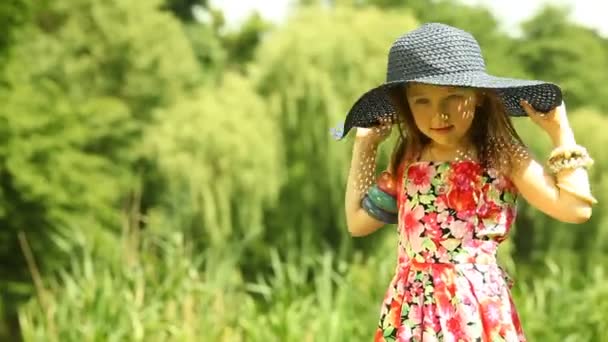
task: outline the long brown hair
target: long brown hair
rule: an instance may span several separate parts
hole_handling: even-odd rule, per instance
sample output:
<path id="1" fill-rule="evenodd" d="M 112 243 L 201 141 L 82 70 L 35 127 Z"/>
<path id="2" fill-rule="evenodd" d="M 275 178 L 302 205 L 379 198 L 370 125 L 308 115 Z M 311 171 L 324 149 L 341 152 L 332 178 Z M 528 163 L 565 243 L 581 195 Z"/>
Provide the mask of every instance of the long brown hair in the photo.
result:
<path id="1" fill-rule="evenodd" d="M 481 102 L 476 109 L 472 124 L 469 132 L 473 145 L 476 149 L 481 165 L 485 168 L 494 167 L 504 174 L 509 174 L 513 165 L 513 159 L 507 147 L 514 143 L 523 146 L 523 141 L 516 131 L 509 116 L 503 104 L 495 90 L 491 89 L 477 88 L 482 93 Z M 397 115 L 400 121 L 397 126 L 400 134 L 390 159 L 390 172 L 395 175 L 399 166 L 402 162 L 411 163 L 420 153 L 431 140 L 419 130 L 416 125 L 405 95 L 405 86 L 400 86 L 389 89 L 390 97 L 397 111 Z"/>

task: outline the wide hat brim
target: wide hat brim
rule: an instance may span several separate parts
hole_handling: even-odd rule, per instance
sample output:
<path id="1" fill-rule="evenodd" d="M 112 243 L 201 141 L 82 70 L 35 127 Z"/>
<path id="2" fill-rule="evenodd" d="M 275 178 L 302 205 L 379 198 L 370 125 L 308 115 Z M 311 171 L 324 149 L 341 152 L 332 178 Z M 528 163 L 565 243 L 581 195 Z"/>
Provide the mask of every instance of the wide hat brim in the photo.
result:
<path id="1" fill-rule="evenodd" d="M 409 79 L 398 80 L 385 83 L 368 91 L 359 98 L 349 111 L 343 124 L 331 130 L 333 137 L 338 140 L 344 138 L 353 127 L 371 127 L 376 126 L 387 119 L 394 120 L 396 111 L 389 96 L 389 90 L 394 87 L 414 82 L 433 85 L 456 86 L 494 89 L 504 104 L 507 114 L 511 116 L 527 116 L 526 112 L 520 104 L 521 99 L 525 100 L 540 112 L 548 112 L 562 103 L 562 93 L 560 87 L 552 83 L 543 81 L 518 79 L 493 76 L 483 72 L 478 71 L 435 75 Z"/>

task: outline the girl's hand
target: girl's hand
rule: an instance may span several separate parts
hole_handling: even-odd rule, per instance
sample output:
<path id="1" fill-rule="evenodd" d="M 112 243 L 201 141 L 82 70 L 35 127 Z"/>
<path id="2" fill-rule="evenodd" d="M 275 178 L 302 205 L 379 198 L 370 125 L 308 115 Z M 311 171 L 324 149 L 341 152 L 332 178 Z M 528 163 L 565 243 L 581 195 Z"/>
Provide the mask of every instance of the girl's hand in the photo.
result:
<path id="1" fill-rule="evenodd" d="M 382 125 L 369 128 L 357 127 L 356 134 L 356 140 L 363 140 L 369 143 L 374 144 L 379 144 L 383 141 L 390 136 L 391 131 L 392 127 L 392 124 L 382 124 Z"/>
<path id="2" fill-rule="evenodd" d="M 571 130 L 567 116 L 564 102 L 559 106 L 546 113 L 543 113 L 536 110 L 525 100 L 521 100 L 521 104 L 524 109 L 533 122 L 534 122 L 549 134 L 551 138 L 557 137 L 564 132 L 569 132 Z"/>

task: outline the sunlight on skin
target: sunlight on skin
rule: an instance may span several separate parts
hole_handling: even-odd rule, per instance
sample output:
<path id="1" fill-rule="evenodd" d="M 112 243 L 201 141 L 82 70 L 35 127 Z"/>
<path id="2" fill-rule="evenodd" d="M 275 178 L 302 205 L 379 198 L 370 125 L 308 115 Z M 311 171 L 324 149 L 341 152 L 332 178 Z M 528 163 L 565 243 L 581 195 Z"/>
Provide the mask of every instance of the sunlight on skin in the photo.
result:
<path id="1" fill-rule="evenodd" d="M 470 149 L 469 133 L 475 113 L 475 108 L 478 104 L 479 94 L 477 89 L 461 87 L 440 86 L 412 83 L 405 88 L 405 95 L 418 129 L 432 140 L 429 147 L 440 154 L 447 155 L 453 154 L 458 150 L 466 151 Z"/>

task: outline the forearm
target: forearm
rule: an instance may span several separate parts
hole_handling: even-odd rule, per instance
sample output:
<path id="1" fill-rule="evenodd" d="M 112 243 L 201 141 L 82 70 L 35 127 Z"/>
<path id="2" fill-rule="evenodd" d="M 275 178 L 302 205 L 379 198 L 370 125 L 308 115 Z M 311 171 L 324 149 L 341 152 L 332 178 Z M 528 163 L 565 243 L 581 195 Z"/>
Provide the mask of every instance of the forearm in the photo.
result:
<path id="1" fill-rule="evenodd" d="M 587 218 L 591 215 L 591 206 L 595 200 L 591 193 L 590 183 L 588 173 L 585 168 L 580 167 L 575 169 L 566 169 L 559 172 L 555 175 L 556 185 L 559 190 L 559 201 L 564 207 L 576 211 L 582 219 Z M 554 147 L 559 147 L 576 146 L 576 141 L 573 133 L 570 127 L 562 130 L 551 136 Z"/>
<path id="2" fill-rule="evenodd" d="M 351 163 L 346 186 L 345 203 L 345 211 L 349 233 L 355 236 L 361 236 L 366 235 L 376 230 L 384 224 L 370 216 L 361 208 L 361 201 L 375 180 L 375 172 L 377 151 L 378 145 L 363 139 L 356 139 L 353 147 Z"/>

